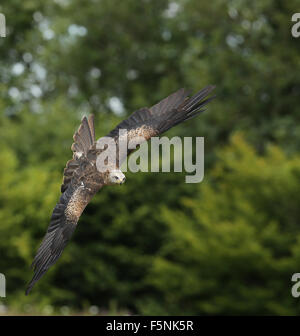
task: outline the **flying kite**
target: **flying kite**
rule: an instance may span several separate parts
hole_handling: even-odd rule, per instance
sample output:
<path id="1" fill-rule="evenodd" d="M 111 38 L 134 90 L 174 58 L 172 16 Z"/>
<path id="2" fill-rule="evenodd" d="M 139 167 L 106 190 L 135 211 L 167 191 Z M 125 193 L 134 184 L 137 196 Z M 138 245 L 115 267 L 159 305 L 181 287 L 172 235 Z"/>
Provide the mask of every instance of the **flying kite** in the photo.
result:
<path id="1" fill-rule="evenodd" d="M 34 270 L 34 275 L 26 290 L 26 295 L 30 292 L 34 285 L 59 258 L 72 235 L 83 211 L 94 195 L 105 185 L 119 185 L 124 183 L 125 176 L 120 169 L 122 164 L 134 149 L 127 149 L 123 155 L 118 155 L 115 166 L 111 166 L 105 171 L 98 171 L 96 162 L 97 156 L 102 152 L 98 148 L 95 138 L 94 119 L 92 114 L 88 119 L 84 117 L 78 130 L 73 136 L 74 142 L 71 148 L 73 152 L 73 158 L 67 162 L 61 187 L 61 196 L 53 211 L 48 229 L 33 261 L 32 266 Z M 207 98 L 216 86 L 209 85 L 190 98 L 189 92 L 183 88 L 177 91 L 150 108 L 142 108 L 136 111 L 118 125 L 106 137 L 112 138 L 119 153 L 120 149 L 120 143 L 119 130 L 125 130 L 127 143 L 140 136 L 146 141 L 154 136 L 158 136 L 178 124 L 194 117 L 203 111 L 203 107 L 216 96 Z"/>

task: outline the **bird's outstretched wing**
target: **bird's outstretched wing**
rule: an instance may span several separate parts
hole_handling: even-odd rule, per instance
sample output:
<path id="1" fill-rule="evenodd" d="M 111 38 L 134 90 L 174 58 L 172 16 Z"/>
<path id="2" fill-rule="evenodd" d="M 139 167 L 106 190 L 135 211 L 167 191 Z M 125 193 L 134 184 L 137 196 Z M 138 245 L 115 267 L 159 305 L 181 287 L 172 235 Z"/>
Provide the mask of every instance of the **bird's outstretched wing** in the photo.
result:
<path id="1" fill-rule="evenodd" d="M 34 285 L 58 259 L 62 253 L 67 243 L 71 237 L 75 229 L 80 216 L 86 206 L 94 195 L 101 187 L 100 183 L 96 185 L 89 185 L 96 182 L 90 180 L 94 178 L 95 169 L 90 163 L 88 157 L 93 148 L 95 140 L 93 121 L 92 115 L 88 120 L 84 117 L 78 130 L 74 135 L 74 142 L 72 146 L 73 153 L 73 159 L 68 162 L 64 172 L 64 177 L 62 187 L 62 194 L 53 211 L 49 226 L 46 234 L 39 248 L 32 264 L 34 271 L 34 275 L 26 290 L 26 296 Z"/>
<path id="2" fill-rule="evenodd" d="M 208 96 L 216 86 L 209 85 L 190 98 L 188 97 L 189 92 L 182 88 L 169 96 L 150 108 L 142 108 L 132 113 L 128 118 L 124 120 L 106 136 L 111 137 L 115 139 L 117 146 L 117 165 L 120 167 L 126 158 L 135 149 L 128 149 L 127 152 L 119 154 L 120 146 L 121 141 L 127 141 L 127 146 L 129 142 L 134 142 L 134 138 L 139 138 L 138 143 L 141 144 L 140 139 L 143 138 L 147 141 L 154 136 L 158 136 L 181 122 L 191 119 L 203 111 L 204 111 L 203 107 L 216 96 L 208 98 Z M 119 130 L 125 130 L 122 136 L 119 136 Z"/>

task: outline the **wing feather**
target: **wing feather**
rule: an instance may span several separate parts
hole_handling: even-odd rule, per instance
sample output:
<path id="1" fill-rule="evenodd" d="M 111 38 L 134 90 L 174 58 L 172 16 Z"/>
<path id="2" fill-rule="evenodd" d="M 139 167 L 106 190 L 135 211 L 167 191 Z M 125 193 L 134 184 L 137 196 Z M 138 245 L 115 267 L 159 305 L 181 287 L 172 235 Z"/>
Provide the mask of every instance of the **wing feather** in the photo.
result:
<path id="1" fill-rule="evenodd" d="M 73 154 L 73 158 L 67 162 L 66 166 L 64 170 L 63 178 L 63 182 L 61 186 L 61 192 L 63 193 L 68 187 L 74 175 L 74 172 L 79 168 L 80 162 L 80 158 L 83 156 L 87 158 L 89 151 L 94 147 L 95 141 L 94 116 L 90 115 L 88 119 L 84 116 L 78 129 L 73 136 L 74 142 L 71 147 Z"/>
<path id="2" fill-rule="evenodd" d="M 89 193 L 84 187 L 76 185 L 77 186 L 71 185 L 61 196 L 59 201 L 53 211 L 50 223 L 45 236 L 41 244 L 33 261 L 32 266 L 34 270 L 34 275 L 27 288 L 26 293 L 27 296 L 35 284 L 59 258 L 71 237 L 77 225 L 80 215 L 93 196 L 93 194 Z"/>
<path id="3" fill-rule="evenodd" d="M 120 143 L 123 139 L 119 137 L 119 130 L 126 130 L 126 138 L 127 144 L 137 138 L 143 137 L 147 142 L 151 137 L 159 135 L 182 122 L 186 121 L 194 117 L 205 110 L 202 108 L 215 97 L 207 98 L 216 86 L 209 85 L 190 98 L 188 97 L 189 92 L 183 88 L 170 95 L 150 108 L 142 108 L 132 113 L 127 119 L 122 121 L 117 127 L 110 132 L 107 136 L 115 139 L 117 146 L 117 165 L 120 167 L 128 155 L 135 150 L 129 149 L 119 160 L 119 153 Z"/>

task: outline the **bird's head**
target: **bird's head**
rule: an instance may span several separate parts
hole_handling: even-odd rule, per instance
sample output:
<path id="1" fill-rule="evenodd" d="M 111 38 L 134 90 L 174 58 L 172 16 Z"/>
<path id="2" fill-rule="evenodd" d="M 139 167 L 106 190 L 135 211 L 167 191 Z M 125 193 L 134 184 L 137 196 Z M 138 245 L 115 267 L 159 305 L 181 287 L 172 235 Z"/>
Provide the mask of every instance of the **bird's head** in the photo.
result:
<path id="1" fill-rule="evenodd" d="M 116 184 L 120 185 L 124 183 L 126 179 L 125 175 L 119 170 L 111 170 L 108 175 L 108 184 Z"/>

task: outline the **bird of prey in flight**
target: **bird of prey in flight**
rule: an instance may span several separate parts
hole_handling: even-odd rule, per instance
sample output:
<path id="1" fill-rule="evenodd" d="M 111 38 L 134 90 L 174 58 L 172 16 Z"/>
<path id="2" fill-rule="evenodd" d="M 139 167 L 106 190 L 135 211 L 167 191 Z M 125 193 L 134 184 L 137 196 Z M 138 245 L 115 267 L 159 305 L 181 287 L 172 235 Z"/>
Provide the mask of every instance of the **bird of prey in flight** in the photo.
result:
<path id="1" fill-rule="evenodd" d="M 96 160 L 100 152 L 96 145 L 93 115 L 88 118 L 84 117 L 78 130 L 73 136 L 74 142 L 71 148 L 73 152 L 73 158 L 67 162 L 61 187 L 61 196 L 53 211 L 48 229 L 33 261 L 32 266 L 34 270 L 34 275 L 27 288 L 26 295 L 30 292 L 34 285 L 59 258 L 72 235 L 83 211 L 94 195 L 104 186 L 124 183 L 125 177 L 120 168 L 122 163 L 133 150 L 128 148 L 123 155 L 119 155 L 115 165 L 102 172 L 97 169 Z M 118 125 L 106 136 L 113 139 L 118 152 L 120 145 L 119 130 L 125 130 L 127 142 L 131 141 L 138 137 L 143 137 L 146 141 L 154 136 L 158 136 L 178 124 L 194 117 L 203 111 L 203 107 L 215 97 L 207 98 L 215 87 L 211 85 L 206 87 L 191 97 L 189 97 L 189 92 L 182 88 L 150 108 L 142 108 L 136 111 Z"/>

